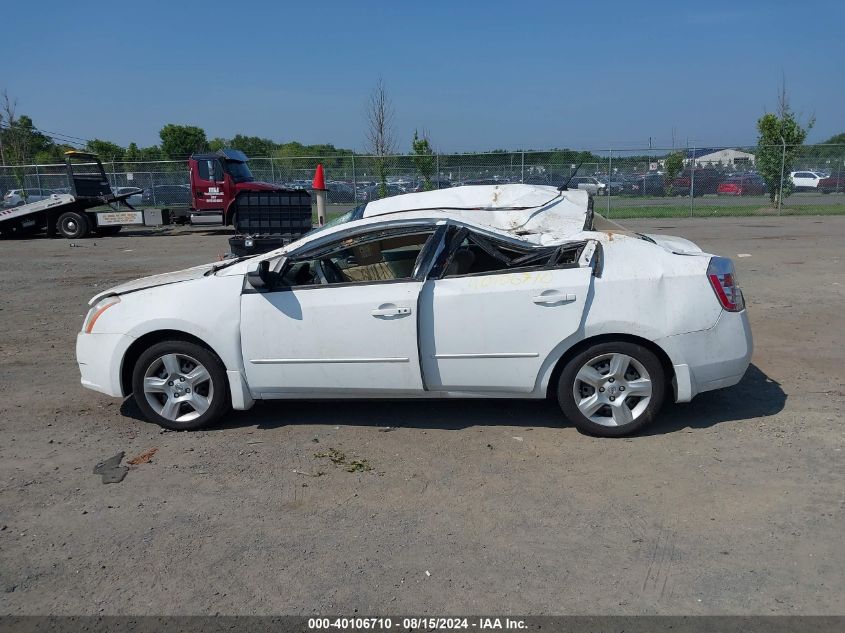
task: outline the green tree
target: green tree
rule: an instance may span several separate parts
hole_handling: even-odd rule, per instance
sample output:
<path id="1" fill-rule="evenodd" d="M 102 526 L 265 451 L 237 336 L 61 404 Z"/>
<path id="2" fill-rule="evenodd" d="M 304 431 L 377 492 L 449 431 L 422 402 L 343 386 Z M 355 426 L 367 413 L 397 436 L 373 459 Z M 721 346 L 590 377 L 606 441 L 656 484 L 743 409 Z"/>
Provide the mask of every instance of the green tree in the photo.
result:
<path id="1" fill-rule="evenodd" d="M 101 160 L 108 161 L 118 161 L 123 160 L 126 150 L 119 145 L 108 141 L 97 139 L 92 139 L 87 142 L 86 146 L 87 150 L 97 155 Z"/>
<path id="2" fill-rule="evenodd" d="M 800 124 L 789 106 L 786 90 L 783 88 L 779 96 L 778 113 L 766 113 L 757 121 L 758 135 L 758 145 L 756 159 L 756 168 L 768 186 L 771 203 L 774 205 L 789 196 L 793 189 L 793 185 L 790 174 L 794 160 L 814 123 L 814 118 L 810 119 L 805 128 Z"/>
<path id="3" fill-rule="evenodd" d="M 230 142 L 229 147 L 242 151 L 250 158 L 263 158 L 270 157 L 277 144 L 272 140 L 255 136 L 245 136 L 238 133 Z"/>
<path id="4" fill-rule="evenodd" d="M 680 152 L 673 152 L 666 157 L 664 161 L 664 179 L 666 194 L 671 195 L 674 180 L 683 168 L 684 153 Z"/>
<path id="5" fill-rule="evenodd" d="M 138 160 L 143 162 L 144 161 L 151 161 L 162 160 L 164 157 L 161 150 L 158 146 L 154 145 L 152 146 L 138 149 Z"/>
<path id="6" fill-rule="evenodd" d="M 215 152 L 231 146 L 231 142 L 227 139 L 220 137 L 215 137 L 208 142 L 208 148 L 210 151 Z"/>
<path id="7" fill-rule="evenodd" d="M 208 144 L 205 131 L 200 127 L 171 124 L 167 124 L 160 130 L 159 135 L 161 139 L 161 152 L 170 159 L 186 159 L 193 153 L 207 150 Z"/>
<path id="8" fill-rule="evenodd" d="M 435 169 L 435 156 L 429 140 L 424 131 L 422 138 L 419 136 L 417 130 L 415 130 L 412 145 L 413 162 L 417 170 L 423 178 L 423 189 L 427 191 L 433 189 L 432 179 Z"/>
<path id="9" fill-rule="evenodd" d="M 131 142 L 124 153 L 124 160 L 128 162 L 137 161 L 140 156 L 140 151 L 136 143 Z"/>

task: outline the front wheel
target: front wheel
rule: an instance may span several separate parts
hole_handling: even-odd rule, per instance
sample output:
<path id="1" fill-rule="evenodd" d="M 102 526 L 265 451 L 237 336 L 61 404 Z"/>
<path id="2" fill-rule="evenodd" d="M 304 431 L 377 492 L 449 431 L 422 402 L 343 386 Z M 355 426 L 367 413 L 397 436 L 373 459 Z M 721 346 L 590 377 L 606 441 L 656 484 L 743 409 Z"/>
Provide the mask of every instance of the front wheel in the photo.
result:
<path id="1" fill-rule="evenodd" d="M 175 340 L 157 343 L 141 354 L 134 367 L 132 383 L 135 401 L 147 419 L 163 427 L 174 430 L 195 430 L 215 422 L 228 412 L 230 405 L 225 368 L 221 360 L 213 352 L 193 343 Z"/>
<path id="2" fill-rule="evenodd" d="M 597 344 L 579 353 L 567 363 L 560 376 L 557 393 L 559 403 L 566 417 L 581 431 L 588 434 L 605 437 L 619 437 L 633 433 L 652 421 L 662 405 L 665 389 L 665 375 L 660 361 L 652 351 L 640 345 L 621 341 Z"/>

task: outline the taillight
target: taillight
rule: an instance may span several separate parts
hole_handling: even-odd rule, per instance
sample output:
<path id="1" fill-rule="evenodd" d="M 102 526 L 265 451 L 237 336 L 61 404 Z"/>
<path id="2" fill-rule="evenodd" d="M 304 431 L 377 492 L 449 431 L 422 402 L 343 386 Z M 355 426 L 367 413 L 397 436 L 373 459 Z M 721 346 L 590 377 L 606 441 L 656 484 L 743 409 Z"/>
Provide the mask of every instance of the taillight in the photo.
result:
<path id="1" fill-rule="evenodd" d="M 712 257 L 708 266 L 707 275 L 713 289 L 720 303 L 725 310 L 737 313 L 745 308 L 744 299 L 737 281 L 733 263 L 729 258 L 717 257 Z"/>

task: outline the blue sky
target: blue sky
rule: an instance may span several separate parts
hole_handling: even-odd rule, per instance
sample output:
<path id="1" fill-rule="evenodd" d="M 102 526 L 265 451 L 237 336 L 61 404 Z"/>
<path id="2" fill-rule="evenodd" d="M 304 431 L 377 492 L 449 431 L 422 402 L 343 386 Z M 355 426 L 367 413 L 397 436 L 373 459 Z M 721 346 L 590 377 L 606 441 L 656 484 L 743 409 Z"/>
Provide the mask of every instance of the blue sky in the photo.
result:
<path id="1" fill-rule="evenodd" d="M 3 10 L 0 86 L 19 99 L 18 112 L 31 115 L 39 128 L 80 137 L 146 145 L 157 143 L 159 127 L 168 122 L 200 125 L 210 137 L 240 133 L 308 143 L 328 142 L 361 150 L 365 149 L 365 103 L 379 76 L 384 78 L 395 108 L 395 134 L 406 151 L 415 127 L 427 129 L 436 148 L 443 151 L 563 147 L 586 148 L 626 148 L 670 146 L 674 127 L 676 144 L 719 145 L 754 144 L 756 118 L 774 108 L 783 73 L 794 109 L 805 118 L 814 113 L 817 123 L 808 140 L 818 142 L 845 130 L 845 2 L 822 0 L 814 2 L 617 2 L 437 2 L 216 2 L 42 2 L 11 3 Z"/>

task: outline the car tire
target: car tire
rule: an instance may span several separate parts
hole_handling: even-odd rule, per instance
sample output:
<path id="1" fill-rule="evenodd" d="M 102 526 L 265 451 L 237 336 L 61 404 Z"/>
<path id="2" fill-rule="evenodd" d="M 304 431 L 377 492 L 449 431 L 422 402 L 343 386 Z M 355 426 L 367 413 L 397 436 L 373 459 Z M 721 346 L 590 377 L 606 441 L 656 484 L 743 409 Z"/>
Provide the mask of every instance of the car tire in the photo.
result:
<path id="1" fill-rule="evenodd" d="M 90 230 L 90 226 L 87 218 L 82 214 L 72 211 L 68 211 L 59 216 L 57 222 L 57 230 L 62 236 L 68 239 L 81 239 L 87 236 Z"/>
<path id="2" fill-rule="evenodd" d="M 225 368 L 218 356 L 204 347 L 187 341 L 171 340 L 155 344 L 141 354 L 134 366 L 132 380 L 134 399 L 146 419 L 168 429 L 175 430 L 195 430 L 216 422 L 230 410 L 231 404 Z"/>
<path id="3" fill-rule="evenodd" d="M 558 402 L 565 416 L 583 433 L 603 437 L 620 437 L 632 434 L 654 420 L 662 405 L 665 393 L 665 375 L 661 362 L 653 352 L 641 345 L 625 341 L 599 343 L 584 349 L 568 361 L 560 375 L 557 387 Z"/>

